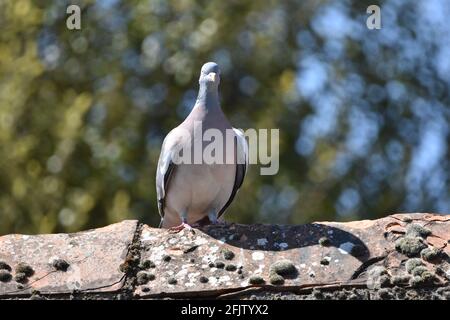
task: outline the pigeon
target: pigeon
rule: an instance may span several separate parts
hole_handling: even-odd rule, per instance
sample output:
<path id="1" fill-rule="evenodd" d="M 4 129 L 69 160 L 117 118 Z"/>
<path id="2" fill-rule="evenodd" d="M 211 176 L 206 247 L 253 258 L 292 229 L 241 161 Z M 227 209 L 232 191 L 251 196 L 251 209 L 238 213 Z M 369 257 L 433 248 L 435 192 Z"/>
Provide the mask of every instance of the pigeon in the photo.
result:
<path id="1" fill-rule="evenodd" d="M 219 223 L 219 219 L 230 205 L 242 184 L 247 171 L 248 163 L 248 146 L 243 132 L 232 127 L 222 110 L 220 106 L 218 88 L 220 81 L 220 68 L 215 62 L 208 62 L 202 66 L 199 81 L 199 90 L 196 102 L 190 113 L 180 125 L 169 132 L 163 142 L 157 168 L 156 183 L 158 210 L 161 217 L 160 227 L 168 229 L 172 232 L 179 232 L 185 228 L 192 230 L 192 226 L 206 220 L 213 224 Z M 223 161 L 209 162 L 204 160 L 202 156 L 209 144 L 202 134 L 208 131 L 220 133 L 224 141 L 220 149 L 214 151 L 223 155 Z M 226 138 L 231 138 L 232 148 L 226 148 Z M 186 159 L 191 161 L 179 161 L 186 150 Z M 201 157 L 200 161 L 194 161 L 197 155 Z M 196 149 L 196 142 L 200 149 Z"/>

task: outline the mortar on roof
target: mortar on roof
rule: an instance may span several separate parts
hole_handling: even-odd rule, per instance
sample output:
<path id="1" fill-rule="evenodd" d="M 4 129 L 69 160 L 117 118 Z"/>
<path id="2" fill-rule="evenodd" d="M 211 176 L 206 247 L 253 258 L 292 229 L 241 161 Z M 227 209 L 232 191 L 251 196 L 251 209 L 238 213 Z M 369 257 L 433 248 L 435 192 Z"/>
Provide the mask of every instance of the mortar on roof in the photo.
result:
<path id="1" fill-rule="evenodd" d="M 256 261 L 263 260 L 264 258 L 264 253 L 257 251 L 258 252 L 253 252 L 252 255 L 252 259 Z"/>

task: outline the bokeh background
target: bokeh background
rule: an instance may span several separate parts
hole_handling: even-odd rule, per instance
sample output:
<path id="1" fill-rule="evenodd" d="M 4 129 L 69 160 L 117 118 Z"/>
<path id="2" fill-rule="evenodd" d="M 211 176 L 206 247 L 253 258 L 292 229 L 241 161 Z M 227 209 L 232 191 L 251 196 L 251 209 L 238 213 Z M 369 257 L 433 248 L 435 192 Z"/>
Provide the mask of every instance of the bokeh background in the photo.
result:
<path id="1" fill-rule="evenodd" d="M 381 217 L 394 212 L 450 212 L 449 162 L 450 80 L 450 0 L 327 1 L 155 0 L 54 1 L 0 0 L 0 234 L 16 232 L 27 233 L 72 232 L 132 218 L 154 225 L 158 225 L 154 176 L 162 139 L 191 110 L 197 94 L 199 69 L 205 61 L 216 61 L 222 68 L 221 96 L 223 109 L 236 128 L 280 128 L 280 172 L 274 176 L 260 176 L 258 166 L 252 166 L 241 190 L 226 215 L 228 220 L 243 223 L 303 223 L 320 220 L 346 220 Z M 69 4 L 78 4 L 82 9 L 81 30 L 68 30 L 66 9 Z M 366 9 L 371 3 L 381 6 L 382 30 L 368 30 Z"/>

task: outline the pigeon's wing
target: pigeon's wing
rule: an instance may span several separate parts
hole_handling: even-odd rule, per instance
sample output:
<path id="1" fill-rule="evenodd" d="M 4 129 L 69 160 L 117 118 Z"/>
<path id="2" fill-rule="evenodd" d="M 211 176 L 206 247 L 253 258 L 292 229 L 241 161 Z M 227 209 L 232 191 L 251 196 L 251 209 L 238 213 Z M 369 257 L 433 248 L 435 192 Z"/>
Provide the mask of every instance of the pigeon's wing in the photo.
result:
<path id="1" fill-rule="evenodd" d="M 160 156 L 158 162 L 156 177 L 156 188 L 157 194 L 158 210 L 161 217 L 161 223 L 164 216 L 164 203 L 167 189 L 170 182 L 171 177 L 175 168 L 175 164 L 172 160 L 173 133 L 171 131 L 164 140 Z"/>
<path id="2" fill-rule="evenodd" d="M 234 185 L 229 199 L 221 210 L 219 211 L 218 216 L 219 217 L 222 215 L 232 202 L 235 196 L 242 185 L 244 179 L 247 171 L 248 163 L 248 145 L 244 135 L 242 131 L 235 128 L 233 128 L 236 138 L 237 142 L 235 147 L 236 149 L 236 171 Z"/>

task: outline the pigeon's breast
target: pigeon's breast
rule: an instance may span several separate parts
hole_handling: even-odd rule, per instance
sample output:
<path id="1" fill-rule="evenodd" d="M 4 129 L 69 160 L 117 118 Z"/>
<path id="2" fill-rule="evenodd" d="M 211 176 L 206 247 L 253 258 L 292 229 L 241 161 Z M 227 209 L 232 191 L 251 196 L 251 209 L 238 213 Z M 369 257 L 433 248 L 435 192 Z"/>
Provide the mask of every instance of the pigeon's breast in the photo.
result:
<path id="1" fill-rule="evenodd" d="M 182 164 L 177 167 L 168 191 L 166 205 L 177 212 L 187 212 L 188 218 L 188 222 L 192 223 L 199 220 L 212 211 L 218 212 L 226 203 L 230 197 L 233 188 L 235 176 L 235 164 L 224 164 L 196 165 Z"/>

